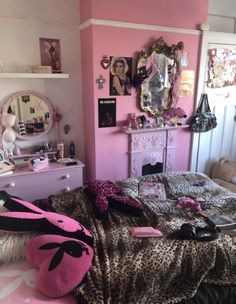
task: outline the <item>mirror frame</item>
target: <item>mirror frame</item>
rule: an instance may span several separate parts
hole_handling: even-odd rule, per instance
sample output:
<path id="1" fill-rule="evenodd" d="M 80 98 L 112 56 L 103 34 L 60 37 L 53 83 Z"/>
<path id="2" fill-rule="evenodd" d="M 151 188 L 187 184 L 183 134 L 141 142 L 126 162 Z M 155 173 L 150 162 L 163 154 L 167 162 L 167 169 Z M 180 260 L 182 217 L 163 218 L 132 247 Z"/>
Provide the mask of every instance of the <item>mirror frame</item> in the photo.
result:
<path id="1" fill-rule="evenodd" d="M 22 140 L 26 140 L 33 141 L 39 139 L 47 134 L 51 129 L 53 125 L 54 121 L 54 109 L 52 106 L 50 101 L 43 95 L 37 92 L 28 90 L 23 90 L 14 93 L 8 96 L 7 100 L 4 102 L 2 110 L 2 114 L 7 113 L 8 109 L 10 105 L 13 100 L 14 99 L 23 95 L 32 95 L 37 97 L 43 100 L 47 105 L 51 114 L 51 119 L 46 130 L 43 132 L 37 135 L 22 135 L 17 132 L 13 129 L 16 135 L 16 138 L 18 138 Z"/>
<path id="2" fill-rule="evenodd" d="M 141 51 L 138 53 L 137 66 L 137 73 L 134 78 L 134 82 L 136 83 L 136 87 L 140 86 L 139 105 L 143 111 L 148 113 L 150 116 L 155 118 L 160 116 L 173 105 L 174 98 L 178 98 L 178 96 L 174 96 L 174 88 L 178 81 L 180 74 L 180 63 L 179 52 L 183 50 L 184 46 L 182 41 L 178 42 L 176 45 L 174 44 L 170 46 L 167 45 L 162 36 L 156 40 L 153 45 L 149 48 L 147 52 Z M 161 109 L 158 111 L 153 111 L 150 106 L 143 106 L 141 95 L 143 90 L 143 84 L 152 72 L 152 68 L 147 70 L 146 65 L 148 58 L 152 56 L 153 53 L 166 55 L 165 56 L 169 59 L 173 61 L 171 69 L 175 69 L 174 80 L 170 84 L 171 89 L 168 90 L 168 102 L 166 107 L 161 106 Z"/>

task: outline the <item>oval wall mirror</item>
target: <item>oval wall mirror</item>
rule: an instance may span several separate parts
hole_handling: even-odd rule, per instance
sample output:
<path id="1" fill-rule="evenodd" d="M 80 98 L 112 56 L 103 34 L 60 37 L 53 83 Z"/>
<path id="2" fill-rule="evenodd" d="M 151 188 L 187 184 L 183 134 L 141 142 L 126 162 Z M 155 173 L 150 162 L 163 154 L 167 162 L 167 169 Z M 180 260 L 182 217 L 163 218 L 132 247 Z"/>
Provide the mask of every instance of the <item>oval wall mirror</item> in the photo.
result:
<path id="1" fill-rule="evenodd" d="M 12 127 L 16 134 L 16 137 L 25 140 L 35 140 L 39 138 L 48 133 L 51 128 L 53 124 L 53 109 L 48 99 L 44 96 L 38 93 L 31 91 L 21 91 L 11 94 L 6 101 L 3 106 L 2 116 L 6 113 L 15 115 L 15 122 Z"/>
<path id="2" fill-rule="evenodd" d="M 137 72 L 135 82 L 140 85 L 140 105 L 141 109 L 153 117 L 158 117 L 166 110 L 173 105 L 176 93 L 176 86 L 180 74 L 179 63 L 179 51 L 183 51 L 183 43 L 179 42 L 175 45 L 168 46 L 162 36 L 145 52 L 141 51 L 138 55 Z"/>

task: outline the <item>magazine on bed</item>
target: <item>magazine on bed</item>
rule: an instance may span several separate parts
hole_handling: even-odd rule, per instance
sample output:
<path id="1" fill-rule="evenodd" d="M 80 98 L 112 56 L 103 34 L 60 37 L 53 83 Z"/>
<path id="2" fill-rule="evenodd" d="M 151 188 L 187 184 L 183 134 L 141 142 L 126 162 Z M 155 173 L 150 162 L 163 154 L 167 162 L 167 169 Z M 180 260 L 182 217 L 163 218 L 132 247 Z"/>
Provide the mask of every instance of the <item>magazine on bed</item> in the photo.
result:
<path id="1" fill-rule="evenodd" d="M 166 198 L 166 194 L 164 184 L 155 182 L 140 182 L 139 185 L 139 192 L 138 197 L 140 198 L 149 199 L 153 199 L 157 198 L 164 199 Z"/>
<path id="2" fill-rule="evenodd" d="M 212 221 L 215 225 L 221 229 L 226 230 L 236 229 L 236 216 L 232 217 L 227 216 L 223 215 L 213 215 L 208 217 L 210 221 Z"/>

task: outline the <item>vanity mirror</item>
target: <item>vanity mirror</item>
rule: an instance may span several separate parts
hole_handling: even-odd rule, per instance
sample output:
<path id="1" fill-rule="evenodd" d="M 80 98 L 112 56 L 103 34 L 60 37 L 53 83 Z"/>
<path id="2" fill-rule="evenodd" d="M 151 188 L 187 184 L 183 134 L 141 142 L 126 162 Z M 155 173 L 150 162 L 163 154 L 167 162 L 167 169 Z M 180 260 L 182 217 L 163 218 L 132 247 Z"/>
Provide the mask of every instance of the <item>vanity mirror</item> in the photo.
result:
<path id="1" fill-rule="evenodd" d="M 140 103 L 141 109 L 153 117 L 158 117 L 169 108 L 176 104 L 178 96 L 178 81 L 180 73 L 179 62 L 180 58 L 179 57 L 180 53 L 183 49 L 183 42 L 179 42 L 175 45 L 168 46 L 162 36 L 148 49 L 147 53 L 142 51 L 138 53 L 137 73 L 134 78 L 135 86 L 140 88 Z"/>
<path id="2" fill-rule="evenodd" d="M 16 137 L 25 140 L 35 140 L 39 138 L 48 133 L 51 128 L 53 124 L 53 109 L 48 99 L 44 96 L 38 93 L 31 91 L 26 90 L 14 93 L 10 95 L 4 104 L 2 112 L 2 118 L 9 116 L 15 116 L 15 120 L 12 129 L 14 130 Z"/>

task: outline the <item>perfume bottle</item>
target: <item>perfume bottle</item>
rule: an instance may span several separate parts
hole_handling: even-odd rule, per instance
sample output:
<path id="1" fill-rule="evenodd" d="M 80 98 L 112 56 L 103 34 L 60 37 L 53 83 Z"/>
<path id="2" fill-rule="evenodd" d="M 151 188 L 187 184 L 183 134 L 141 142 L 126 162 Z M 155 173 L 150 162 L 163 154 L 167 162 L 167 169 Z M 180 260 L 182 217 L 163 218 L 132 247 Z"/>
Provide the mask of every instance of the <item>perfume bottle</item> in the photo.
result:
<path id="1" fill-rule="evenodd" d="M 75 145 L 73 141 L 71 141 L 69 148 L 69 154 L 70 158 L 75 158 Z"/>
<path id="2" fill-rule="evenodd" d="M 138 122 L 136 116 L 136 114 L 135 113 L 131 113 L 131 129 L 138 129 L 139 127 Z"/>
<path id="3" fill-rule="evenodd" d="M 61 143 L 57 144 L 57 155 L 58 159 L 64 158 L 64 143 Z"/>

